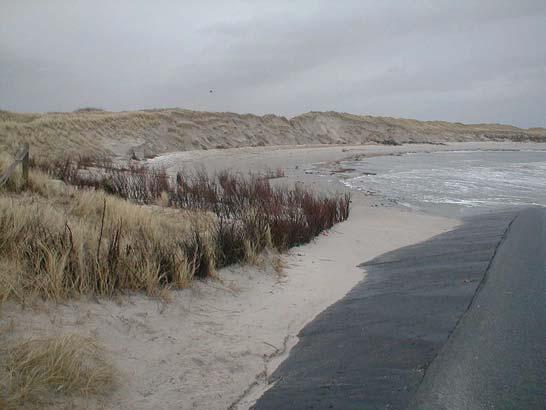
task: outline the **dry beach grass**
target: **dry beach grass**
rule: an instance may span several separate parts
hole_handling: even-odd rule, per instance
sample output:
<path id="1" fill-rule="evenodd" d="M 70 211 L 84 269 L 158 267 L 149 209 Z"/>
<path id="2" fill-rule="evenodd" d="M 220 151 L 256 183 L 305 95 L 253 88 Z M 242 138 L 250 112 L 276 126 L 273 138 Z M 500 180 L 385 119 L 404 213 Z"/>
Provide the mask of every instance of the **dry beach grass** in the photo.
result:
<path id="1" fill-rule="evenodd" d="M 149 295 L 157 295 L 161 287 L 184 288 L 194 276 L 207 277 L 213 275 L 216 268 L 236 263 L 256 261 L 260 253 L 266 249 L 281 251 L 295 245 L 307 242 L 323 230 L 348 217 L 350 199 L 348 195 L 337 197 L 320 197 L 300 188 L 272 187 L 266 178 L 255 176 L 246 178 L 225 172 L 213 178 L 202 172 L 188 177 L 179 173 L 173 185 L 165 173 L 140 167 L 117 167 L 110 165 L 92 174 L 78 165 L 50 163 L 31 170 L 28 189 L 22 190 L 21 176 L 15 175 L 0 198 L 0 261 L 4 267 L 0 279 L 3 285 L 0 300 L 12 297 L 22 301 L 38 296 L 59 301 L 73 296 L 86 295 L 110 296 L 121 291 L 144 291 Z M 50 173 L 64 180 L 51 180 Z M 170 206 L 165 208 L 156 203 Z"/>
<path id="2" fill-rule="evenodd" d="M 149 157 L 172 151 L 276 145 L 343 144 L 383 143 L 392 144 L 421 142 L 432 143 L 451 141 L 546 141 L 546 130 L 542 128 L 524 129 L 498 124 L 466 124 L 381 117 L 364 116 L 333 112 L 311 112 L 289 119 L 279 116 L 205 112 L 177 109 L 148 110 L 124 112 L 110 112 L 93 109 L 86 109 L 70 113 L 17 113 L 0 110 L 0 151 L 15 151 L 22 140 L 30 143 L 35 153 L 48 158 L 56 158 L 63 155 L 111 155 Z"/>
<path id="3" fill-rule="evenodd" d="M 192 175 L 178 174 L 172 179 L 164 171 L 133 165 L 119 166 L 107 161 L 80 160 L 73 161 L 33 163 L 26 186 L 18 170 L 0 190 L 0 303 L 10 300 L 27 305 L 39 299 L 59 302 L 84 296 L 107 297 L 128 292 L 142 291 L 150 296 L 168 299 L 165 289 L 181 289 L 187 287 L 193 277 L 212 277 L 217 268 L 237 263 L 257 265 L 263 263 L 263 253 L 268 252 L 274 270 L 283 269 L 277 252 L 309 241 L 322 231 L 347 218 L 349 211 L 349 196 L 323 197 L 300 188 L 272 187 L 268 178 L 260 175 L 242 176 L 224 172 L 212 177 L 203 172 Z M 0 403 L 8 408 L 39 407 L 50 400 L 59 400 L 66 395 L 84 396 L 100 392 L 113 383 L 113 369 L 106 365 L 100 348 L 92 339 L 69 335 L 27 340 L 16 340 L 8 343 L 1 360 L 4 371 L 0 393 Z M 0 161 L 2 168 L 12 160 L 4 154 Z"/>
<path id="4" fill-rule="evenodd" d="M 87 397 L 92 396 L 106 395 L 115 388 L 116 380 L 116 372 L 106 358 L 103 349 L 91 338 L 73 334 L 28 339 L 21 341 L 3 343 L 0 354 L 2 365 L 0 369 L 0 386 L 2 393 L 0 397 L 0 408 L 11 409 L 40 409 L 50 406 L 56 407 L 62 405 L 65 400 L 73 396 Z"/>

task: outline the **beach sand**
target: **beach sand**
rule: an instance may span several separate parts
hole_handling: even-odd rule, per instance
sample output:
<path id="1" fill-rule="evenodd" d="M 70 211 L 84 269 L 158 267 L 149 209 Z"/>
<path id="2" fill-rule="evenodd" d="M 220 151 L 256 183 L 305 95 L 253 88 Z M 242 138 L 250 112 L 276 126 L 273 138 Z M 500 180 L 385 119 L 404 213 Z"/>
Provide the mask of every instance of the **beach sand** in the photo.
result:
<path id="1" fill-rule="evenodd" d="M 323 234 L 310 244 L 295 248 L 283 256 L 285 267 L 279 275 L 271 267 L 233 266 L 219 271 L 217 280 L 195 281 L 189 289 L 170 293 L 169 303 L 139 295 L 126 296 L 119 300 L 75 301 L 57 305 L 41 303 L 22 309 L 20 305 L 8 303 L 2 307 L 2 322 L 13 323 L 15 335 L 39 335 L 68 332 L 93 336 L 105 347 L 120 375 L 121 385 L 110 396 L 102 399 L 100 405 L 108 409 L 209 409 L 246 408 L 267 388 L 267 378 L 296 342 L 298 331 L 324 309 L 342 297 L 357 283 L 365 278 L 365 272 L 357 265 L 382 253 L 425 240 L 455 227 L 460 221 L 419 213 L 399 207 L 381 198 L 354 192 L 350 218 Z M 243 172 L 282 168 L 286 176 L 274 183 L 303 183 L 322 191 L 336 191 L 344 189 L 334 176 L 321 176 L 305 172 L 316 162 L 331 163 L 355 155 L 381 155 L 420 150 L 455 149 L 522 149 L 522 144 L 467 143 L 446 146 L 414 145 L 399 147 L 373 146 L 345 147 L 266 147 L 174 153 L 153 159 L 151 163 L 167 166 L 170 171 L 203 167 L 210 171 L 228 168 Z"/>

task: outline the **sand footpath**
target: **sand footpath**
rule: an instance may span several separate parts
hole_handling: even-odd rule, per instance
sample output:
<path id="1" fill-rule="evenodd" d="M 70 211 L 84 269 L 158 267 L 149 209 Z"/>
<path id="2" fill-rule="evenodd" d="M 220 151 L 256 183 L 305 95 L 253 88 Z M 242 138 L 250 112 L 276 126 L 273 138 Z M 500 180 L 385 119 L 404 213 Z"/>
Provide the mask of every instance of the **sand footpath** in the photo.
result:
<path id="1" fill-rule="evenodd" d="M 137 294 L 117 301 L 80 301 L 57 305 L 43 305 L 22 310 L 20 306 L 8 304 L 3 307 L 2 320 L 15 322 L 15 331 L 24 334 L 47 334 L 63 332 L 75 332 L 93 336 L 107 348 L 115 365 L 120 371 L 121 387 L 100 403 L 106 409 L 210 409 L 247 408 L 267 385 L 267 378 L 297 340 L 296 336 L 300 329 L 324 309 L 342 297 L 357 283 L 365 278 L 365 272 L 356 265 L 383 253 L 424 240 L 451 229 L 458 224 L 456 220 L 413 212 L 387 203 L 381 198 L 354 193 L 350 219 L 336 226 L 309 244 L 291 250 L 284 258 L 285 268 L 281 275 L 268 268 L 234 266 L 218 272 L 219 280 L 196 281 L 190 289 L 171 293 L 169 304 Z M 321 176 L 305 172 L 316 162 L 334 162 L 353 155 L 380 155 L 410 151 L 426 151 L 452 149 L 522 149 L 526 144 L 464 143 L 445 146 L 413 145 L 400 147 L 372 146 L 298 147 L 246 148 L 175 153 L 153 159 L 152 163 L 167 166 L 170 172 L 204 166 L 209 170 L 230 169 L 241 171 L 283 168 L 286 176 L 274 183 L 301 183 L 328 191 L 344 189 L 334 176 Z"/>

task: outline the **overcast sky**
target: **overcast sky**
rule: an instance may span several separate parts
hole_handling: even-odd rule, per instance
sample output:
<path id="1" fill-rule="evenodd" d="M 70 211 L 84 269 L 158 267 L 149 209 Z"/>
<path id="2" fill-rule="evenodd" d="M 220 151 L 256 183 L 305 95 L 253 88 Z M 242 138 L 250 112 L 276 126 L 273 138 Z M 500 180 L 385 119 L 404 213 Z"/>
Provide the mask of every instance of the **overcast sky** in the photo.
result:
<path id="1" fill-rule="evenodd" d="M 470 122 L 502 122 L 526 127 L 546 125 L 546 0 L 540 0 L 257 0 L 151 0 L 147 1 L 131 0 L 0 0 L 0 108 L 19 111 L 71 111 L 80 107 L 92 106 L 116 111 L 143 108 L 179 107 L 201 110 L 283 114 L 291 116 L 312 110 L 332 110 L 363 114 Z"/>

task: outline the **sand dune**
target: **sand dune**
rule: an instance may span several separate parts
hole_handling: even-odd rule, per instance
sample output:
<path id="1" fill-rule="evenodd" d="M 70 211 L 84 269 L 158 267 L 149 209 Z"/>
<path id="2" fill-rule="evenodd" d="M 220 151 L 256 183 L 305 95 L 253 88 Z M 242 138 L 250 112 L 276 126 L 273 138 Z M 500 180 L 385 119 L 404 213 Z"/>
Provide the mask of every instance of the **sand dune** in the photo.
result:
<path id="1" fill-rule="evenodd" d="M 422 121 L 382 117 L 362 116 L 333 112 L 311 112 L 288 119 L 282 116 L 270 115 L 258 116 L 249 114 L 199 112 L 180 109 L 163 109 L 126 112 L 109 112 L 98 110 L 86 110 L 70 113 L 24 114 L 0 110 L 0 148 L 14 151 L 22 140 L 30 141 L 35 153 L 46 153 L 51 156 L 69 153 L 102 154 L 122 156 L 152 157 L 166 152 L 255 146 L 321 144 L 360 144 L 373 142 L 391 144 L 414 142 L 429 143 L 440 143 L 450 141 L 465 141 L 506 140 L 518 141 L 529 140 L 537 142 L 546 141 L 546 128 L 522 129 L 507 125 L 491 124 L 468 125 L 436 121 Z"/>

